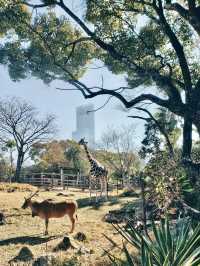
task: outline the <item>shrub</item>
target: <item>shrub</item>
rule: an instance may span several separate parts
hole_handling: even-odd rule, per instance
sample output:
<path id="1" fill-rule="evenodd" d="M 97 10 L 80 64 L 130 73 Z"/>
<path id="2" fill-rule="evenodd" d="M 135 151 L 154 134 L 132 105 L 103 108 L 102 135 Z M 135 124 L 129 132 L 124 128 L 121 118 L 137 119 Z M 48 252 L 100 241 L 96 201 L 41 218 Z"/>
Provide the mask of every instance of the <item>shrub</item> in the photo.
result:
<path id="1" fill-rule="evenodd" d="M 119 226 L 115 227 L 120 234 L 133 246 L 138 250 L 139 254 L 138 260 L 140 265 L 145 266 L 187 266 L 185 265 L 195 266 L 200 265 L 200 223 L 193 231 L 191 225 L 191 221 L 183 219 L 179 221 L 177 225 L 170 227 L 169 221 L 166 219 L 161 221 L 160 225 L 157 227 L 153 221 L 152 226 L 152 231 L 153 235 L 151 239 L 143 234 L 145 233 L 139 232 L 129 224 L 128 229 Z M 127 247 L 124 245 L 123 249 L 126 257 L 126 264 L 121 263 L 111 256 L 110 257 L 114 265 L 136 265 L 134 259 L 130 253 Z"/>

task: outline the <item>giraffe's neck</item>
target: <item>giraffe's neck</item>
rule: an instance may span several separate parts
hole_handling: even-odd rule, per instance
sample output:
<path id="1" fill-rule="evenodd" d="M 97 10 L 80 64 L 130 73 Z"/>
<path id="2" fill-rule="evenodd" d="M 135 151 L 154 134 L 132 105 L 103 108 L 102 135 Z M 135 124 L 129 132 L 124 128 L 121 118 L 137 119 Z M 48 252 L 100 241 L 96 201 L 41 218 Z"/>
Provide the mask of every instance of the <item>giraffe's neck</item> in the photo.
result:
<path id="1" fill-rule="evenodd" d="M 87 146 L 88 145 L 84 144 L 84 148 L 88 159 L 90 163 L 91 164 L 92 164 L 94 160 L 89 151 L 88 150 Z"/>

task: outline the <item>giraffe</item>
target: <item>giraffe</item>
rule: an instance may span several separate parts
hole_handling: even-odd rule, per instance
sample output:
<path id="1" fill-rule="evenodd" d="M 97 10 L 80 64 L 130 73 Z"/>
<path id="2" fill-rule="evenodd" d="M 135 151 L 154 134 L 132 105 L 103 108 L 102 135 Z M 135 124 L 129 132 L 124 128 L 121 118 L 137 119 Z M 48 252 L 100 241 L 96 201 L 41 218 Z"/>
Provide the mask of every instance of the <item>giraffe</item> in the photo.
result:
<path id="1" fill-rule="evenodd" d="M 99 180 L 100 182 L 101 188 L 100 197 L 102 197 L 103 191 L 104 189 L 105 196 L 105 200 L 107 200 L 108 193 L 107 192 L 107 178 L 108 172 L 103 165 L 101 165 L 98 161 L 93 158 L 88 149 L 87 144 L 87 143 L 83 137 L 79 142 L 79 145 L 81 145 L 84 147 L 88 160 L 90 164 L 89 180 L 90 184 L 89 186 L 90 196 L 90 201 L 91 199 L 92 189 L 94 188 L 96 192 L 96 202 L 98 201 L 97 192 L 97 187 Z"/>

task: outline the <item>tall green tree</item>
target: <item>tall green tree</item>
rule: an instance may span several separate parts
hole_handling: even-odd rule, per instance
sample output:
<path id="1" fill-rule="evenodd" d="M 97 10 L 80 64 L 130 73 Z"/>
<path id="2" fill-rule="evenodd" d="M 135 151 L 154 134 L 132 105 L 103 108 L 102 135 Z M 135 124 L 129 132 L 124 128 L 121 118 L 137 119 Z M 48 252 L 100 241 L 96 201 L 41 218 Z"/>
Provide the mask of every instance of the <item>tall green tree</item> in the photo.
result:
<path id="1" fill-rule="evenodd" d="M 44 171 L 56 171 L 60 169 L 60 167 L 67 168 L 71 171 L 75 172 L 76 174 L 79 170 L 82 174 L 85 174 L 86 170 L 87 161 L 85 157 L 85 153 L 81 150 L 79 145 L 74 141 L 70 140 L 53 140 L 44 143 L 40 143 L 38 142 L 33 145 L 30 150 L 29 154 L 31 158 L 34 162 L 36 167 L 40 168 Z"/>
<path id="2" fill-rule="evenodd" d="M 81 171 L 82 166 L 82 162 L 80 156 L 80 152 L 81 152 L 79 147 L 75 146 L 72 146 L 70 147 L 66 150 L 65 155 L 68 160 L 73 163 L 73 167 L 77 172 L 80 171 Z"/>
<path id="3" fill-rule="evenodd" d="M 118 99 L 128 109 L 145 101 L 149 101 L 172 112 L 183 119 L 183 136 L 182 155 L 183 161 L 195 166 L 191 161 L 192 137 L 192 124 L 196 127 L 200 135 L 200 77 L 199 48 L 197 39 L 200 35 L 200 21 L 199 17 L 200 4 L 199 0 L 178 0 L 174 1 L 156 0 L 112 1 L 102 0 L 86 0 L 86 6 L 85 21 L 80 18 L 71 10 L 66 1 L 61 0 L 31 1 L 7 0 L 6 4 L 2 1 L 0 19 L 3 25 L 2 34 L 4 38 L 10 35 L 10 29 L 14 29 L 17 38 L 6 39 L 1 48 L 1 63 L 8 65 L 10 74 L 13 79 L 21 79 L 30 74 L 39 77 L 46 82 L 56 79 L 63 79 L 67 81 L 83 94 L 84 98 L 91 98 L 101 95 L 109 95 Z M 116 89 L 99 86 L 90 87 L 80 82 L 79 78 L 92 58 L 97 58 L 103 61 L 114 74 L 126 74 L 128 86 Z M 49 11 L 48 7 L 55 7 L 62 9 L 66 17 L 59 16 Z M 36 15 L 31 20 L 31 9 L 43 9 L 42 15 Z M 133 93 L 131 98 L 125 95 L 126 90 L 135 92 L 138 87 L 139 94 Z M 80 29 L 74 29 L 73 25 L 68 22 L 70 17 Z M 147 94 L 143 88 L 151 86 L 151 92 Z M 88 26 L 88 22 L 93 26 Z"/>

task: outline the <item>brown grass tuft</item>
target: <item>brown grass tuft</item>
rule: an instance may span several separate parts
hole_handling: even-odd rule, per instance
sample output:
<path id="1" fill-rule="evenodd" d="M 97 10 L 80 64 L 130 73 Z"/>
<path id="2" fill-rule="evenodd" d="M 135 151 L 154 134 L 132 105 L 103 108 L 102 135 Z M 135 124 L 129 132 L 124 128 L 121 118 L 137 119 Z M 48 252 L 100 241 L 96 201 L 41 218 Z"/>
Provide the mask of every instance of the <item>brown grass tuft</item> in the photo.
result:
<path id="1" fill-rule="evenodd" d="M 0 182 L 0 191 L 9 192 L 13 192 L 17 191 L 24 192 L 32 192 L 36 190 L 37 189 L 36 187 L 29 184 L 12 183 Z"/>

